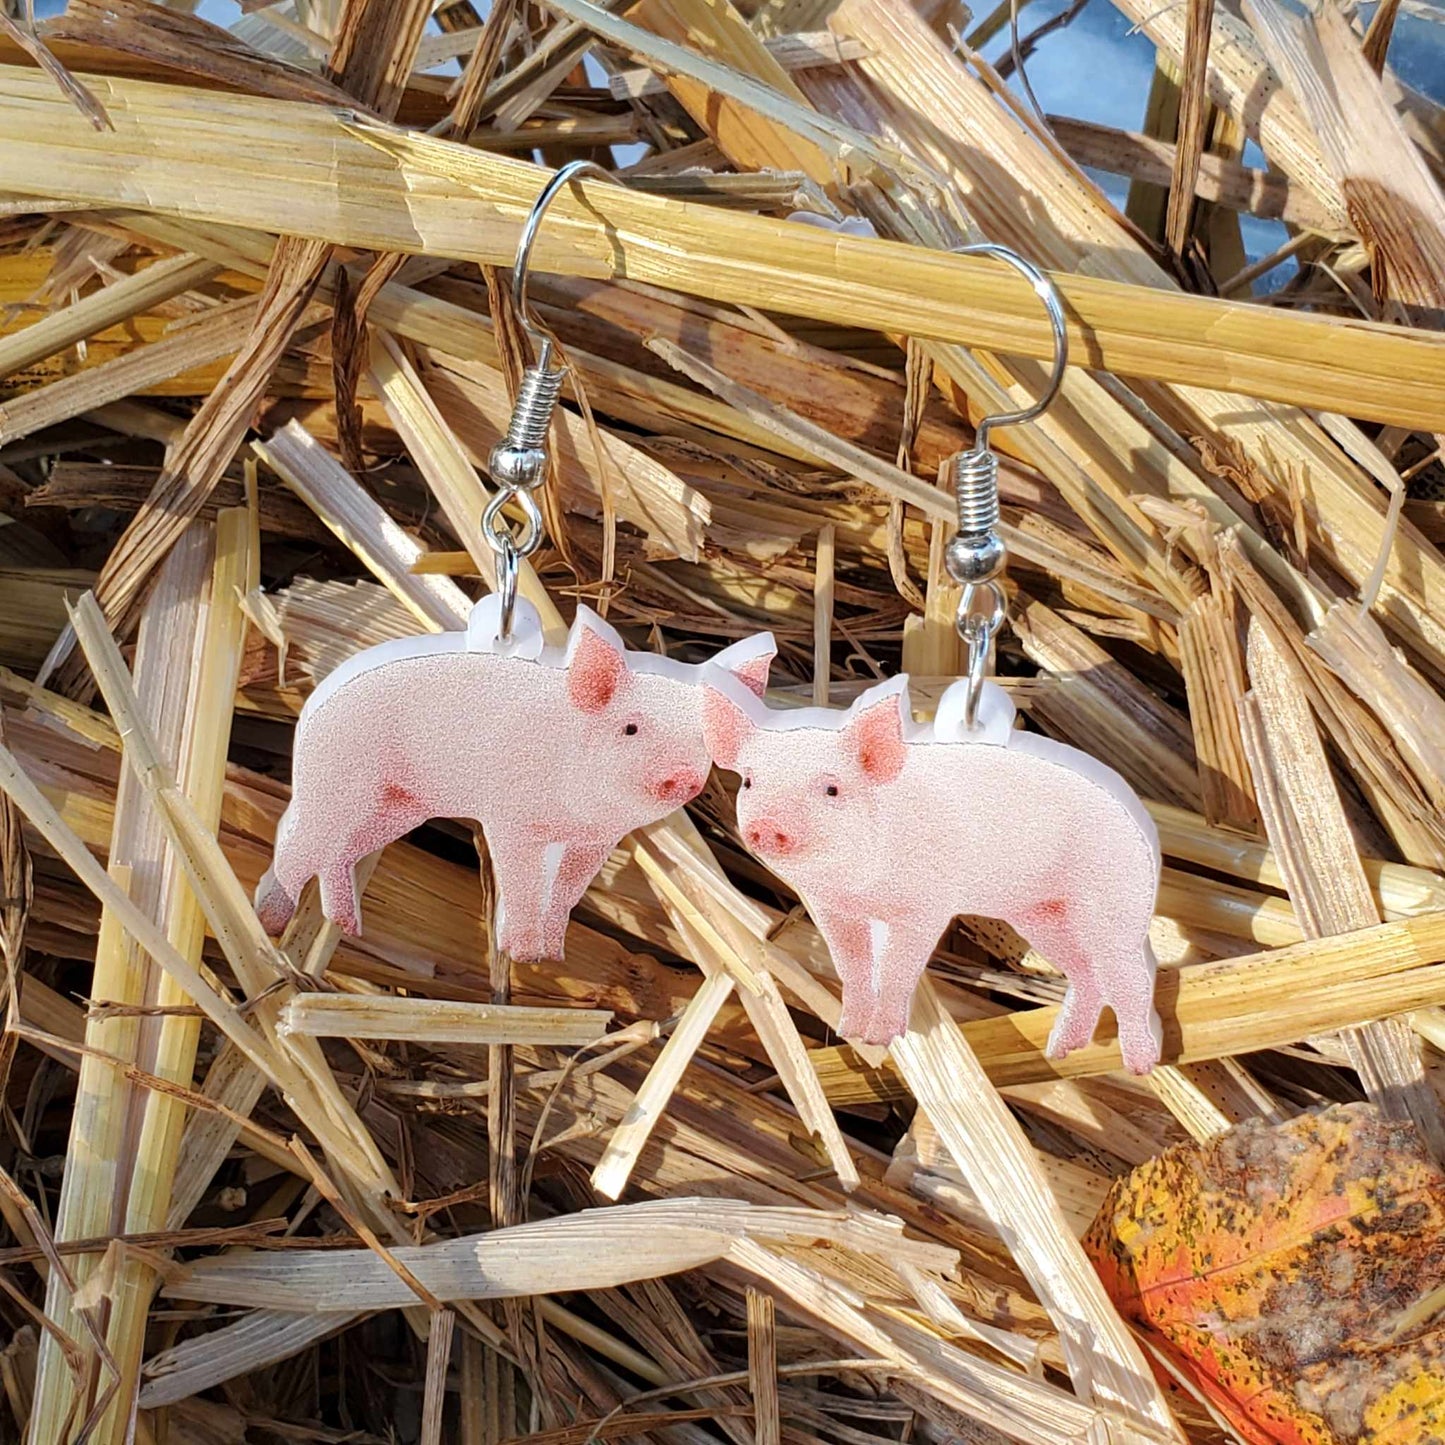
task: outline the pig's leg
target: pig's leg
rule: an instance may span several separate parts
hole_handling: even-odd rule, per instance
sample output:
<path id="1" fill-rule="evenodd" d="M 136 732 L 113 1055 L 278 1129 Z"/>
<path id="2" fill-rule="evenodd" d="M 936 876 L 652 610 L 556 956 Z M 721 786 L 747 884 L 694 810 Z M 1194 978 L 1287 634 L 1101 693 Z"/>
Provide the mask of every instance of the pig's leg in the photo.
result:
<path id="1" fill-rule="evenodd" d="M 319 874 L 322 909 L 326 917 L 348 935 L 358 937 L 361 933 L 360 906 L 354 871 L 356 858 L 341 858 L 330 860 Z"/>
<path id="2" fill-rule="evenodd" d="M 1079 946 L 1073 926 L 1071 904 L 1064 898 L 1044 901 L 1020 917 L 1010 921 L 1032 947 L 1065 975 L 1068 981 L 1064 1000 L 1046 1047 L 1046 1057 L 1059 1059 L 1092 1041 L 1105 1001 L 1093 962 Z"/>
<path id="3" fill-rule="evenodd" d="M 843 999 L 838 1031 L 844 1038 L 859 1038 L 864 1034 L 873 1014 L 876 1001 L 873 985 L 873 956 L 871 930 L 867 921 L 855 913 L 819 911 L 815 915 L 815 922 L 828 948 L 836 972 L 843 986 Z"/>
<path id="4" fill-rule="evenodd" d="M 561 848 L 561 844 L 549 844 L 543 840 L 508 835 L 494 840 L 490 832 L 487 836 L 497 891 L 498 947 L 514 959 L 530 961 L 548 958 L 544 921 L 544 910 L 549 864 L 548 847 Z"/>
<path id="5" fill-rule="evenodd" d="M 586 843 L 569 843 L 564 845 L 550 845 L 563 849 L 553 876 L 542 919 L 544 957 L 561 959 L 564 955 L 566 931 L 571 913 L 611 854 L 611 846 Z"/>
<path id="6" fill-rule="evenodd" d="M 380 783 L 364 798 L 353 796 L 355 808 L 353 825 L 338 836 L 329 836 L 327 848 L 314 869 L 320 879 L 322 905 L 325 916 L 352 937 L 362 934 L 360 903 L 354 872 L 356 863 L 365 856 L 377 852 L 433 816 L 431 808 L 415 791 L 394 779 Z"/>
<path id="7" fill-rule="evenodd" d="M 1106 999 L 1116 1016 L 1121 1053 L 1126 1067 L 1134 1074 L 1147 1074 L 1160 1060 L 1162 1049 L 1162 1024 L 1152 1002 L 1157 964 L 1146 933 L 1141 942 L 1123 945 L 1107 960 L 1101 962 L 1101 972 L 1107 981 L 1105 988 Z"/>
<path id="8" fill-rule="evenodd" d="M 864 1034 L 865 1043 L 887 1045 L 907 1031 L 912 999 L 917 986 L 950 919 L 931 920 L 915 918 L 894 920 L 881 930 L 875 930 L 875 1005 L 872 1019 Z"/>
<path id="9" fill-rule="evenodd" d="M 1111 919 L 1091 926 L 1088 918 L 1080 919 L 1076 931 L 1073 904 L 1053 899 L 1013 923 L 1036 950 L 1067 975 L 1068 985 L 1064 1002 L 1046 1048 L 1047 1057 L 1059 1059 L 1092 1041 L 1105 1004 L 1115 1012 L 1120 1047 L 1126 1067 L 1136 1074 L 1146 1073 L 1159 1061 L 1163 1031 L 1152 1001 L 1156 965 L 1147 937 L 1147 921 L 1134 937 L 1117 935 L 1118 921 Z M 1102 926 L 1108 935 L 1094 938 L 1086 951 L 1078 936 L 1099 932 Z"/>

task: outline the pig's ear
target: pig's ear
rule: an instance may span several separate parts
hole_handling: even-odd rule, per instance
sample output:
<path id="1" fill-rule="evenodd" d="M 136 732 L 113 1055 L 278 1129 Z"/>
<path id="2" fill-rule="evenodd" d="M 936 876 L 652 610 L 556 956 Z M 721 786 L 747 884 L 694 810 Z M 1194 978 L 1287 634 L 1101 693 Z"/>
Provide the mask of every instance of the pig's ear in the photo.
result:
<path id="1" fill-rule="evenodd" d="M 901 771 L 907 756 L 903 725 L 902 699 L 906 695 L 890 685 L 887 691 L 876 701 L 860 707 L 842 733 L 845 744 L 855 757 L 864 776 L 871 782 L 884 783 L 893 781 Z"/>
<path id="2" fill-rule="evenodd" d="M 772 633 L 762 633 L 735 643 L 717 654 L 712 660 L 713 664 L 723 669 L 740 682 L 756 697 L 762 698 L 765 693 L 771 664 L 776 654 L 776 646 Z"/>
<path id="3" fill-rule="evenodd" d="M 569 700 L 583 712 L 591 714 L 600 713 L 608 707 L 622 685 L 627 673 L 625 657 L 615 633 L 586 609 L 579 609 L 567 662 Z"/>
<path id="4" fill-rule="evenodd" d="M 703 690 L 703 732 L 709 755 L 718 766 L 734 770 L 741 748 L 756 726 L 739 705 L 719 690 L 709 686 Z"/>

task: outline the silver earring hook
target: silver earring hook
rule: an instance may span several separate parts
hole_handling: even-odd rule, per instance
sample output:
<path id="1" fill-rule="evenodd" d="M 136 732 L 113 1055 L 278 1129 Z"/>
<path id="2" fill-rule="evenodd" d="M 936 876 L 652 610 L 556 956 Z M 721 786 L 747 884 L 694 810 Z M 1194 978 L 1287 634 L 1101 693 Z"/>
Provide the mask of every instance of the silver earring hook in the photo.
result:
<path id="1" fill-rule="evenodd" d="M 489 453 L 488 471 L 497 488 L 482 517 L 482 532 L 495 557 L 495 586 L 500 602 L 500 636 L 504 641 L 510 638 L 522 560 L 537 550 L 544 538 L 543 515 L 533 494 L 545 483 L 550 467 L 548 447 L 552 420 L 567 368 L 554 365 L 555 344 L 549 333 L 532 318 L 527 291 L 531 252 L 547 209 L 556 196 L 582 174 L 591 173 L 608 180 L 616 179 L 594 162 L 582 160 L 561 167 L 548 181 L 532 205 L 519 238 L 512 274 L 511 297 L 519 319 L 535 347 L 536 361 L 525 367 L 505 436 Z M 524 514 L 521 532 L 514 532 L 503 510 L 515 500 Z"/>
<path id="2" fill-rule="evenodd" d="M 1061 296 L 1053 282 L 1042 270 L 1011 249 L 997 243 L 983 242 L 954 248 L 955 253 L 984 255 L 1003 261 L 1025 276 L 1034 292 L 1044 305 L 1051 327 L 1054 355 L 1048 382 L 1042 395 L 1030 406 L 1020 410 L 987 416 L 979 422 L 976 433 L 975 450 L 986 450 L 990 430 L 1031 421 L 1042 415 L 1058 394 L 1068 362 L 1069 351 L 1066 316 Z"/>
<path id="3" fill-rule="evenodd" d="M 616 184 L 616 177 L 595 162 L 588 160 L 577 160 L 561 167 L 546 184 L 533 203 L 520 235 L 512 272 L 511 298 L 522 323 L 538 349 L 538 366 L 546 367 L 550 364 L 553 352 L 553 339 L 532 317 L 527 292 L 531 253 L 547 210 L 555 198 L 581 176 L 588 174 Z"/>
<path id="4" fill-rule="evenodd" d="M 998 578 L 1006 561 L 1006 547 L 999 530 L 998 459 L 988 446 L 990 431 L 1038 418 L 1058 395 L 1068 360 L 1068 339 L 1062 299 L 1048 275 L 1006 246 L 985 242 L 954 248 L 958 254 L 980 254 L 1004 261 L 1023 274 L 1047 310 L 1054 343 L 1054 358 L 1045 392 L 1032 405 L 1016 411 L 990 414 L 978 423 L 974 447 L 953 456 L 945 466 L 957 497 L 959 526 L 944 555 L 948 573 L 962 588 L 955 625 L 968 650 L 965 727 L 974 729 L 988 661 L 995 637 L 1006 619 L 1006 598 Z"/>

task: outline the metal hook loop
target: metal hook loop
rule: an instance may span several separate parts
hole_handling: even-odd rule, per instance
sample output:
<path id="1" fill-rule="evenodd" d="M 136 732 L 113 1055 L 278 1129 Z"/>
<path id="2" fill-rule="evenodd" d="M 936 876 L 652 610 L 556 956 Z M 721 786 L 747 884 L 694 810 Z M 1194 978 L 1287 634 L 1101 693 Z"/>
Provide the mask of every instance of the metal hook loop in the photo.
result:
<path id="1" fill-rule="evenodd" d="M 525 328 L 538 348 L 538 365 L 544 369 L 550 365 L 553 349 L 552 337 L 531 316 L 527 292 L 530 256 L 547 209 L 558 194 L 581 176 L 588 174 L 616 184 L 616 177 L 595 162 L 583 159 L 571 162 L 559 168 L 537 196 L 523 226 L 513 264 L 511 292 L 512 300 Z"/>
<path id="2" fill-rule="evenodd" d="M 979 422 L 976 432 L 975 451 L 987 451 L 989 433 L 992 429 L 1030 421 L 1041 415 L 1057 396 L 1067 364 L 1069 352 L 1066 319 L 1062 299 L 1054 283 L 1042 270 L 1008 247 L 993 242 L 983 242 L 953 248 L 955 253 L 985 255 L 1005 262 L 1024 275 L 1045 308 L 1050 322 L 1054 346 L 1054 357 L 1048 383 L 1042 395 L 1031 406 L 1017 411 L 987 416 Z"/>
<path id="3" fill-rule="evenodd" d="M 991 580 L 978 584 L 965 585 L 957 610 L 956 628 L 968 648 L 967 673 L 968 687 L 965 697 L 964 726 L 971 731 L 976 725 L 988 659 L 995 638 L 1006 619 L 1006 601 L 1001 585 L 996 581 Z M 974 610 L 981 594 L 987 598 L 987 610 Z"/>

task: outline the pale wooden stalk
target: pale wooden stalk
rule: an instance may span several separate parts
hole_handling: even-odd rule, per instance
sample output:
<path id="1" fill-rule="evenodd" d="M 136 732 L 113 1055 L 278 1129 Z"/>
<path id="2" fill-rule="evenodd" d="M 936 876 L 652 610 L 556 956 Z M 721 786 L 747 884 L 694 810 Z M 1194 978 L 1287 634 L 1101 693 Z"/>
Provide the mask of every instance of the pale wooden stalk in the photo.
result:
<path id="1" fill-rule="evenodd" d="M 768 53 L 787 72 L 838 64 L 861 57 L 866 52 L 857 42 L 841 41 L 826 31 L 815 31 L 773 36 L 763 40 Z M 621 71 L 609 77 L 608 88 L 614 99 L 640 99 L 650 95 L 667 94 L 667 85 L 651 71 L 644 69 Z"/>
<path id="2" fill-rule="evenodd" d="M 456 1316 L 452 1309 L 432 1311 L 428 1336 L 422 1415 L 419 1436 L 420 1445 L 442 1445 L 443 1412 L 445 1404 L 446 1388 Z"/>
<path id="3" fill-rule="evenodd" d="M 1364 609 L 1336 603 L 1306 640 L 1339 678 L 1376 714 L 1395 740 L 1417 781 L 1436 808 L 1445 807 L 1445 709 L 1439 694 L 1422 679 L 1391 644 L 1376 620 Z"/>
<path id="4" fill-rule="evenodd" d="M 146 1365 L 146 1380 L 140 1395 L 141 1409 L 158 1409 L 185 1399 L 237 1375 L 256 1372 L 290 1357 L 353 1323 L 356 1316 L 256 1310 L 221 1328 L 187 1340 L 150 1358 Z"/>
<path id="5" fill-rule="evenodd" d="M 999 1230 L 1057 1326 L 1072 1376 L 1082 1396 L 1103 1401 L 1154 1434 L 1178 1436 L 1173 1416 L 1139 1348 L 1106 1295 L 1096 1273 L 1071 1234 L 1022 1131 L 1002 1102 L 959 1028 L 942 1008 L 932 983 L 925 979 L 916 993 L 908 1031 L 891 1046 L 891 1054 L 910 1089 Z"/>
<path id="6" fill-rule="evenodd" d="M 470 607 L 465 595 L 449 579 L 415 575 L 410 569 L 424 550 L 343 469 L 341 465 L 294 420 L 265 440 L 253 443 L 254 450 L 367 566 L 419 620 L 434 630 L 464 628 Z"/>
<path id="7" fill-rule="evenodd" d="M 1250 692 L 1242 709 L 1245 739 L 1263 817 L 1305 931 L 1314 938 L 1369 926 L 1379 915 L 1339 801 L 1324 750 L 1295 673 L 1257 619 L 1251 619 L 1249 643 Z M 1347 1034 L 1345 1041 L 1368 1094 L 1387 1116 L 1411 1118 L 1436 1155 L 1445 1158 L 1445 1115 L 1427 1080 L 1416 1041 L 1403 1020 L 1379 1019 Z"/>
<path id="8" fill-rule="evenodd" d="M 944 549 L 956 529 L 956 516 L 951 506 L 947 517 L 933 519 L 929 525 L 929 545 L 924 609 L 922 615 L 910 615 L 905 622 L 902 650 L 902 668 L 911 677 L 919 675 L 956 676 L 966 667 L 963 643 L 956 626 L 957 609 L 962 590 L 948 576 L 944 562 Z"/>
<path id="9" fill-rule="evenodd" d="M 498 1299 L 573 1290 L 591 1290 L 695 1268 L 724 1256 L 736 1241 L 750 1239 L 797 1245 L 826 1242 L 870 1254 L 912 1261 L 925 1270 L 948 1271 L 957 1262 L 956 1250 L 903 1237 L 901 1223 L 892 1217 L 704 1198 L 679 1198 L 592 1209 L 484 1233 L 395 1248 L 395 1258 L 442 1301 Z M 415 1302 L 412 1290 L 385 1261 L 369 1250 L 302 1249 L 270 1254 L 260 1251 L 208 1257 L 177 1271 L 164 1290 L 167 1297 L 289 1310 L 309 1314 L 403 1307 Z"/>
<path id="10" fill-rule="evenodd" d="M 279 1028 L 282 1034 L 438 1043 L 487 1044 L 531 1044 L 579 1048 L 600 1040 L 613 1016 L 610 1011 L 467 1003 L 386 995 L 344 995 L 309 993 L 295 995 L 282 1011 Z"/>
<path id="11" fill-rule="evenodd" d="M 183 254 L 158 261 L 75 302 L 10 335 L 0 338 L 0 377 L 5 377 L 80 341 L 203 284 L 219 272 L 220 265 L 197 256 Z"/>
<path id="12" fill-rule="evenodd" d="M 88 1054 L 82 1058 L 71 1127 L 82 1147 L 68 1152 L 55 1231 L 60 1239 L 98 1237 L 112 1231 L 116 1199 L 123 1187 L 124 1135 L 128 1089 L 108 1063 Z M 78 1419 L 86 1415 L 85 1401 L 75 1401 L 75 1382 L 54 1337 L 47 1331 L 41 1338 L 30 1420 L 33 1441 L 56 1439 L 74 1404 L 79 1406 Z M 96 997 L 125 1001 L 139 998 L 144 971 L 138 948 L 126 936 L 114 910 L 103 910 L 92 989 Z M 93 1047 L 124 1058 L 134 1051 L 140 1020 L 122 1016 L 105 1019 L 86 1029 Z M 66 1283 L 52 1270 L 48 1275 L 45 1308 L 48 1319 L 74 1339 L 86 1338 Z M 79 1256 L 69 1263 L 73 1282 L 83 1288 L 99 1264 L 95 1256 Z M 117 887 L 127 891 L 132 884 L 129 864 L 115 863 L 110 874 Z"/>
<path id="13" fill-rule="evenodd" d="M 994 1226 L 971 1186 L 944 1146 L 927 1114 L 920 1111 L 895 1149 L 884 1179 L 895 1188 L 906 1189 L 945 1208 L 948 1212 L 986 1233 L 995 1233 Z M 1099 1211 L 1112 1180 L 1081 1162 L 1035 1149 L 1038 1161 L 1048 1180 L 1050 1189 L 1076 1237 L 1082 1237 Z M 988 1336 L 1002 1336 L 994 1347 L 1026 1368 L 1039 1359 L 1038 1346 L 1007 1331 L 989 1330 Z"/>
<path id="14" fill-rule="evenodd" d="M 940 1335 L 952 1339 L 964 1338 L 988 1345 L 1036 1376 L 1040 1373 L 1039 1352 L 1033 1342 L 1001 1329 L 981 1324 L 968 1318 L 936 1280 L 929 1277 L 909 1264 L 904 1263 L 897 1266 L 897 1272 Z"/>
<path id="15" fill-rule="evenodd" d="M 1267 841 L 1214 829 L 1199 815 L 1183 808 L 1155 802 L 1145 803 L 1159 831 L 1164 855 L 1214 871 L 1255 882 L 1264 887 L 1283 891 L 1287 885 L 1276 853 Z M 1384 917 L 1394 919 L 1445 908 L 1445 878 L 1430 870 L 1368 858 L 1361 860 Z"/>
<path id="16" fill-rule="evenodd" d="M 235 352 L 243 343 L 255 315 L 255 302 L 248 301 L 234 308 L 225 308 L 169 336 L 0 404 L 0 443 L 9 443 L 107 404 L 123 402 L 128 397 Z"/>
<path id="17" fill-rule="evenodd" d="M 0 186 L 101 205 L 134 204 L 384 251 L 418 251 L 502 264 L 512 259 L 516 221 L 497 222 L 496 205 L 520 221 L 539 186 L 532 166 L 426 138 L 339 119 L 325 108 L 101 79 L 96 92 L 118 118 L 116 131 L 91 136 L 30 71 L 5 66 L 0 69 L 0 128 L 15 141 L 0 159 Z M 538 269 L 599 275 L 621 266 L 634 278 L 706 296 L 849 324 L 1039 356 L 1051 350 L 1046 324 L 1023 278 L 980 258 L 949 256 L 657 199 L 603 183 L 583 183 L 587 203 L 559 197 L 533 259 Z M 1079 352 L 1107 369 L 1268 397 L 1411 426 L 1445 426 L 1445 384 L 1439 381 L 1439 341 L 1417 334 L 1128 287 L 1086 276 L 1060 277 Z M 490 204 L 456 193 L 457 185 L 491 195 Z M 213 181 L 197 205 L 200 172 Z M 451 178 L 452 188 L 433 184 L 438 173 Z"/>
<path id="18" fill-rule="evenodd" d="M 756 957 L 748 958 L 722 934 L 720 920 L 715 920 L 704 907 L 700 907 L 645 845 L 639 843 L 634 849 L 634 859 L 647 877 L 660 901 L 693 949 L 700 948 L 706 955 L 703 966 L 709 974 L 714 971 L 707 963 L 721 967 L 748 995 L 759 996 L 762 990 L 761 976 Z"/>
<path id="19" fill-rule="evenodd" d="M 216 553 L 212 528 L 198 526 L 168 558 L 146 611 L 137 653 L 137 673 L 147 691 L 147 718 L 176 762 L 195 761 L 186 774 L 206 810 L 220 814 L 220 776 L 212 761 L 218 749 L 224 767 L 234 676 L 221 700 L 220 727 L 212 727 L 205 709 L 214 699 L 202 691 L 201 644 L 207 639 L 207 605 Z M 72 1123 L 68 1197 L 55 1224 L 60 1241 L 128 1231 L 134 1207 L 145 1213 L 166 1162 L 164 1142 L 146 1132 L 147 1115 L 163 1101 L 86 1058 L 81 1073 L 102 1074 L 109 1097 L 104 1116 L 79 1107 Z M 150 799 L 135 778 L 125 778 L 119 791 L 110 843 L 111 876 L 123 875 L 127 890 L 191 969 L 199 966 L 203 933 L 189 912 L 186 887 Z M 190 1081 L 199 1021 L 137 1019 L 109 1022 L 102 1018 L 87 1023 L 87 1043 L 187 1085 Z M 111 1350 L 120 1374 L 112 1403 L 96 1426 L 99 1439 L 110 1443 L 129 1412 L 149 1296 L 144 1273 L 131 1268 L 110 1284 L 110 1321 L 129 1330 L 128 1337 L 111 1335 Z M 98 962 L 93 997 L 127 1005 L 175 1002 L 185 996 L 160 986 L 164 970 L 146 961 L 132 943 L 110 935 L 121 954 Z M 42 1341 L 31 1437 L 38 1444 L 58 1437 L 75 1395 L 74 1382 L 52 1335 Z M 52 1275 L 46 1308 L 67 1332 L 84 1338 L 61 1278 Z M 87 1281 L 99 1262 L 89 1255 L 77 1261 L 76 1284 Z M 84 1418 L 95 1401 L 82 1394 L 79 1418 Z M 100 974 L 118 989 L 113 995 L 100 985 Z M 95 1145 L 78 1130 L 96 1128 Z"/>
<path id="20" fill-rule="evenodd" d="M 734 989 L 734 978 L 720 969 L 705 979 L 659 1055 L 625 1117 L 612 1134 L 602 1158 L 594 1170 L 591 1181 L 595 1191 L 610 1200 L 618 1198 L 676 1086 L 716 1016 Z"/>
<path id="21" fill-rule="evenodd" d="M 781 1425 L 778 1394 L 777 1355 L 774 1303 L 772 1297 L 750 1287 L 746 1293 L 749 1386 L 754 1408 L 753 1428 L 755 1445 L 781 1445 Z"/>
<path id="22" fill-rule="evenodd" d="M 1445 307 L 1445 200 L 1422 155 L 1411 141 L 1347 22 L 1330 6 L 1303 21 L 1273 0 L 1246 0 L 1243 10 L 1260 45 L 1308 117 L 1355 227 L 1376 258 L 1376 292 L 1431 312 Z"/>
<path id="23" fill-rule="evenodd" d="M 1241 557 L 1230 538 L 1221 538 L 1219 556 L 1235 590 L 1258 622 L 1266 624 L 1277 649 L 1289 659 L 1314 711 L 1348 764 L 1370 805 L 1397 848 L 1412 862 L 1438 865 L 1445 857 L 1445 829 L 1407 766 L 1392 735 L 1308 647 L 1301 628 L 1284 602 Z M 1353 826 L 1360 827 L 1364 820 L 1356 818 Z"/>
<path id="24" fill-rule="evenodd" d="M 254 1309 L 216 1330 L 189 1338 L 151 1357 L 146 1364 L 147 1381 L 141 1390 L 140 1403 L 143 1409 L 160 1408 L 189 1398 L 237 1376 L 256 1373 L 289 1358 L 364 1318 L 364 1313 L 299 1314 L 288 1310 Z M 542 1301 L 541 1306 L 550 1315 L 552 1301 Z M 476 1328 L 475 1318 L 469 1315 L 468 1321 Z"/>
<path id="25" fill-rule="evenodd" d="M 238 605 L 242 587 L 251 569 L 249 518 L 244 510 L 228 510 L 217 520 L 214 564 L 202 627 L 198 630 L 190 690 L 178 752 L 178 780 L 194 803 L 204 827 L 218 831 L 233 710 L 245 636 L 245 622 Z M 123 1228 L 130 1233 L 144 1233 L 164 1228 L 187 1111 L 175 1098 L 154 1092 L 146 1094 Z M 149 1268 L 128 1260 L 122 1266 L 108 1333 L 109 1348 L 122 1367 L 124 1385 L 101 1427 L 100 1439 L 123 1439 L 129 1404 L 137 1386 L 147 1310 L 153 1285 Z M 139 1062 L 153 1074 L 190 1085 L 200 1038 L 199 1019 L 162 1018 Z M 168 890 L 166 931 L 186 957 L 199 962 L 205 931 L 204 916 L 192 890 L 178 881 Z M 158 968 L 147 992 L 161 1008 L 179 1008 L 191 1001 Z M 166 616 L 167 630 L 174 629 L 174 616 Z"/>
<path id="26" fill-rule="evenodd" d="M 863 1308 L 863 1296 L 844 1288 L 803 1261 L 743 1240 L 730 1250 L 730 1259 L 834 1335 L 888 1363 L 889 1372 L 926 1381 L 929 1395 L 942 1399 L 972 1419 L 982 1419 L 1021 1445 L 1060 1445 L 1064 1442 L 1086 1442 L 1109 1430 L 1102 1412 L 1071 1394 L 965 1352 L 920 1331 L 908 1331 L 905 1337 Z M 1129 1431 L 1123 1438 L 1155 1442 L 1173 1437 L 1116 1421 L 1116 1425 Z"/>
<path id="27" fill-rule="evenodd" d="M 1248 833 L 1258 829 L 1259 818 L 1252 794 L 1251 780 L 1241 738 L 1238 707 L 1244 692 L 1243 664 L 1236 641 L 1233 609 L 1227 600 L 1212 592 L 1195 600 L 1179 621 L 1180 654 L 1197 757 L 1203 812 L 1210 823 Z"/>
<path id="28" fill-rule="evenodd" d="M 692 907 L 705 913 L 715 932 L 726 937 L 733 954 L 747 959 L 749 973 L 769 972 L 828 1026 L 836 1029 L 840 1008 L 837 998 L 811 971 L 804 946 L 790 946 L 771 937 L 781 917 L 765 909 L 735 889 L 705 845 L 692 820 L 682 813 L 644 831 L 648 840 L 668 866 L 670 880 L 676 889 L 685 892 Z"/>
<path id="29" fill-rule="evenodd" d="M 1188 0 L 1188 15 L 1183 72 L 1180 85 L 1178 139 L 1170 188 L 1165 228 L 1165 241 L 1177 257 L 1183 256 L 1193 217 L 1196 185 L 1209 117 L 1206 89 L 1210 38 L 1215 0 Z"/>
<path id="30" fill-rule="evenodd" d="M 814 628 L 813 697 L 815 705 L 828 706 L 832 663 L 832 643 L 836 541 L 836 528 L 829 523 L 820 530 L 816 544 L 814 578 Z"/>
<path id="31" fill-rule="evenodd" d="M 496 1390 L 488 1388 L 488 1373 L 495 1375 L 495 1357 L 479 1339 L 464 1330 L 461 1341 L 459 1371 L 459 1445 L 498 1445 L 503 1436 L 496 1414 Z"/>

